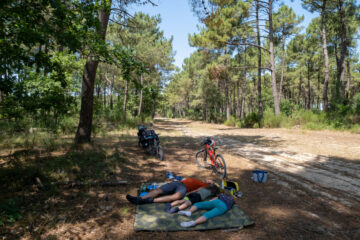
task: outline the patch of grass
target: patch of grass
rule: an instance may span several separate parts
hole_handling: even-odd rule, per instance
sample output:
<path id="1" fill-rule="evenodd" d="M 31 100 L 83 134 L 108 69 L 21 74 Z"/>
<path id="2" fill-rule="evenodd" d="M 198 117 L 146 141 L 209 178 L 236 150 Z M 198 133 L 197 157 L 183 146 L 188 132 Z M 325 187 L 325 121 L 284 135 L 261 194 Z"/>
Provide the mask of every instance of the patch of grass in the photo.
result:
<path id="1" fill-rule="evenodd" d="M 152 126 L 153 124 L 153 119 L 149 116 L 147 117 L 132 117 L 127 118 L 125 122 L 121 121 L 120 121 L 116 124 L 116 128 L 120 130 L 128 130 L 137 128 L 139 125 Z"/>
<path id="2" fill-rule="evenodd" d="M 354 133 L 360 134 L 360 124 L 356 124 L 352 126 L 350 130 L 353 134 Z"/>
<path id="3" fill-rule="evenodd" d="M 313 122 L 309 122 L 305 124 L 304 127 L 305 129 L 312 130 L 321 130 L 328 129 L 328 126 L 324 124 L 320 123 Z"/>
<path id="4" fill-rule="evenodd" d="M 4 225 L 5 224 L 11 225 L 12 224 L 16 221 L 21 218 L 20 210 L 18 204 L 18 199 L 16 198 L 11 198 L 13 199 L 9 199 L 7 202 L 0 204 L 0 226 Z"/>
<path id="5" fill-rule="evenodd" d="M 72 140 L 62 140 L 61 135 L 37 133 L 29 137 L 28 141 L 20 140 L 17 137 L 8 140 L 12 150 L 5 159 L 5 163 L 0 170 L 0 177 L 2 180 L 0 186 L 0 192 L 5 194 L 18 192 L 27 189 L 32 192 L 32 186 L 37 185 L 36 178 L 39 178 L 46 187 L 44 190 L 48 192 L 49 196 L 58 194 L 58 186 L 50 184 L 52 182 L 78 181 L 106 181 L 112 178 L 114 174 L 122 165 L 127 159 L 124 155 L 117 151 L 113 151 L 112 147 L 106 145 L 102 145 L 100 141 L 96 140 L 93 144 L 77 147 L 72 146 Z"/>
<path id="6" fill-rule="evenodd" d="M 62 137 L 61 135 L 48 132 L 39 129 L 31 133 L 16 133 L 12 134 L 6 133 L 0 136 L 0 149 L 16 149 L 23 148 L 27 150 L 31 150 L 36 148 L 40 148 L 46 151 L 52 151 L 60 148 L 73 142 L 72 139 Z"/>
<path id="7" fill-rule="evenodd" d="M 272 109 L 267 109 L 264 113 L 264 117 L 263 119 L 265 128 L 278 128 L 280 127 L 291 128 L 295 126 L 299 126 L 301 128 L 311 130 L 322 130 L 327 129 L 344 131 L 359 132 L 358 128 L 359 124 L 357 124 L 360 118 L 356 115 L 346 114 L 342 115 L 338 112 L 331 112 L 327 113 L 314 110 L 306 110 L 302 109 L 294 111 L 288 116 L 282 113 L 276 117 Z"/>
<path id="8" fill-rule="evenodd" d="M 127 207 L 123 207 L 121 211 L 121 215 L 125 216 L 125 217 L 129 215 L 129 208 Z"/>

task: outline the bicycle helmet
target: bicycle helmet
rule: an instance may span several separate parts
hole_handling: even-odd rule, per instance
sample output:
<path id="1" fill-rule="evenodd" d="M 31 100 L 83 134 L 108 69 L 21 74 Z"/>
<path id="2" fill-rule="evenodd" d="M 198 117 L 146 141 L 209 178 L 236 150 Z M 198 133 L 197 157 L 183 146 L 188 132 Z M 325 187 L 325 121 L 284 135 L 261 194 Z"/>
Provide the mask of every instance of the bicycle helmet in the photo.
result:
<path id="1" fill-rule="evenodd" d="M 210 147 L 214 147 L 215 145 L 215 141 L 213 140 L 209 137 L 208 137 L 204 139 L 203 139 L 201 143 L 201 145 L 206 145 L 207 143 Z"/>

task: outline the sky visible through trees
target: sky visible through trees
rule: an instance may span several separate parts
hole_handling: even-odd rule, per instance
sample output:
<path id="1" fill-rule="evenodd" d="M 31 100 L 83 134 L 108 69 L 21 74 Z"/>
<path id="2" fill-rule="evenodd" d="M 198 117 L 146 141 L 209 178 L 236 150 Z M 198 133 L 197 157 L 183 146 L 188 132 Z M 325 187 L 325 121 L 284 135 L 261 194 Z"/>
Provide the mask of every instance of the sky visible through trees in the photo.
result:
<path id="1" fill-rule="evenodd" d="M 201 24 L 198 19 L 194 14 L 187 0 L 159 0 L 153 2 L 159 6 L 155 7 L 149 5 L 133 7 L 130 8 L 131 12 L 142 11 L 151 15 L 160 14 L 162 19 L 160 25 L 167 37 L 174 36 L 174 49 L 176 52 L 175 61 L 175 65 L 179 67 L 182 65 L 184 58 L 188 57 L 196 49 L 189 46 L 188 41 L 188 35 L 198 31 L 196 26 Z M 301 6 L 301 1 L 293 1 L 287 0 L 282 2 L 288 6 L 293 8 L 297 15 L 304 15 L 304 21 L 300 25 L 305 28 L 310 22 L 312 18 L 313 18 L 317 15 L 306 10 Z M 280 4 L 276 4 L 276 8 L 278 8 Z"/>

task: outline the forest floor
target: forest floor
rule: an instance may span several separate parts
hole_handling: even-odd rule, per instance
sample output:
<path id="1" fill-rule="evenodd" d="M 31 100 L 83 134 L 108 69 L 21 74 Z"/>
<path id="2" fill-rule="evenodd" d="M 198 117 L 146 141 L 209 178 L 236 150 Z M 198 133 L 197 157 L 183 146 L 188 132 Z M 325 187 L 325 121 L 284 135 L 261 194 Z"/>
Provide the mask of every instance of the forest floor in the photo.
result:
<path id="1" fill-rule="evenodd" d="M 153 127 L 160 136 L 166 159 L 161 162 L 137 147 L 136 130 L 113 131 L 102 137 L 97 137 L 92 145 L 84 145 L 80 150 L 65 146 L 48 153 L 33 150 L 17 158 L 13 158 L 20 150 L 0 149 L 0 176 L 6 176 L 4 168 L 11 168 L 9 161 L 32 161 L 35 166 L 47 166 L 52 162 L 61 163 L 68 162 L 59 169 L 58 165 L 51 165 L 50 169 L 56 173 L 58 177 L 68 172 L 67 177 L 71 178 L 81 174 L 93 175 L 94 180 L 116 180 L 127 180 L 129 184 L 112 187 L 62 187 L 44 190 L 38 188 L 33 184 L 4 195 L 0 198 L 16 196 L 22 200 L 21 219 L 11 226 L 0 226 L 0 239 L 154 239 L 343 239 L 360 239 L 360 135 L 342 132 L 322 131 L 307 131 L 299 129 L 239 129 L 222 125 L 175 119 L 157 119 Z M 166 180 L 166 172 L 171 171 L 178 175 L 203 179 L 216 179 L 215 174 L 206 169 L 199 169 L 194 160 L 194 153 L 199 149 L 201 138 L 212 135 L 226 162 L 229 180 L 237 181 L 243 196 L 235 201 L 255 222 L 255 225 L 238 231 L 213 230 L 209 231 L 158 232 L 134 232 L 133 227 L 136 207 L 125 200 L 126 193 L 136 194 L 138 188 L 142 182 L 158 182 Z M 254 183 L 251 178 L 254 169 L 268 170 L 268 179 L 266 183 Z M 91 169 L 101 169 L 101 174 Z"/>

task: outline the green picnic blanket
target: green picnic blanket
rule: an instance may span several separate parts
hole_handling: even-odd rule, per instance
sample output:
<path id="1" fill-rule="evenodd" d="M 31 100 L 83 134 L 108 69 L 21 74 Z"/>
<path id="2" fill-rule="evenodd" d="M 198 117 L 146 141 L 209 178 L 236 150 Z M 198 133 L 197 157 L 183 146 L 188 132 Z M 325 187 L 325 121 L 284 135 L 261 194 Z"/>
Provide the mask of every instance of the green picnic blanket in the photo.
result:
<path id="1" fill-rule="evenodd" d="M 194 220 L 202 215 L 206 210 L 197 211 L 190 217 L 183 216 L 176 213 L 174 214 L 170 214 L 164 211 L 165 203 L 154 203 L 152 204 L 137 205 L 134 226 L 134 231 L 173 231 L 196 230 L 222 229 L 231 228 L 239 228 L 249 226 L 254 223 L 239 206 L 235 205 L 228 211 L 224 215 L 218 216 L 209 220 L 205 223 L 189 228 L 184 228 L 180 226 L 180 222 Z"/>

